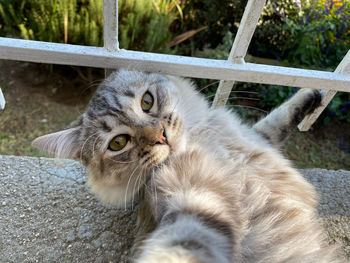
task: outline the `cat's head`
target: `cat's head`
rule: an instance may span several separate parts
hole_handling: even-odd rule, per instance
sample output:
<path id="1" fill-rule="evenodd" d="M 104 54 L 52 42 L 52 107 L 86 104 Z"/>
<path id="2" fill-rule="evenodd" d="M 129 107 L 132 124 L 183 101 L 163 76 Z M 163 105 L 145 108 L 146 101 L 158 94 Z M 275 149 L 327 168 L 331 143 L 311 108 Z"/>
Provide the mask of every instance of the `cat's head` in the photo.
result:
<path id="1" fill-rule="evenodd" d="M 99 196 L 102 201 L 122 206 L 130 200 L 147 179 L 153 168 L 163 163 L 170 155 L 175 154 L 183 150 L 186 144 L 186 138 L 184 130 L 184 114 L 180 109 L 182 95 L 177 85 L 176 79 L 158 74 L 151 74 L 133 71 L 119 70 L 106 79 L 93 96 L 86 110 L 80 117 L 72 128 L 39 137 L 33 141 L 33 145 L 38 148 L 54 154 L 59 157 L 75 159 L 80 161 L 88 167 L 89 181 L 92 191 Z"/>

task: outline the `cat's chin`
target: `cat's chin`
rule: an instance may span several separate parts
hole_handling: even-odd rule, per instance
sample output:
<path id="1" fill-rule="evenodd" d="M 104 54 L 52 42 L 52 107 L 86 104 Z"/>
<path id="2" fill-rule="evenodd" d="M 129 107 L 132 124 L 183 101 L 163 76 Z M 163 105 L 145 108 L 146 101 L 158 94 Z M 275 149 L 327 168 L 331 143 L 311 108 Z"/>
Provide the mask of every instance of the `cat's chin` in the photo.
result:
<path id="1" fill-rule="evenodd" d="M 133 194 L 135 194 L 135 192 L 130 190 L 130 188 L 128 192 L 126 190 L 126 186 L 124 185 L 107 186 L 102 184 L 99 184 L 88 179 L 88 183 L 90 187 L 91 192 L 100 199 L 101 202 L 120 208 L 127 208 L 130 206 L 131 202 L 130 202 L 133 198 Z M 128 186 L 132 188 L 134 186 Z"/>
<path id="2" fill-rule="evenodd" d="M 123 182 L 111 181 L 109 177 L 104 179 L 96 179 L 90 171 L 87 182 L 90 188 L 91 193 L 93 193 L 102 203 L 111 205 L 120 208 L 125 208 L 129 207 L 131 203 L 134 199 L 137 194 L 142 183 L 135 185 L 135 182 L 127 180 Z M 140 176 L 141 180 L 143 179 L 143 176 Z"/>

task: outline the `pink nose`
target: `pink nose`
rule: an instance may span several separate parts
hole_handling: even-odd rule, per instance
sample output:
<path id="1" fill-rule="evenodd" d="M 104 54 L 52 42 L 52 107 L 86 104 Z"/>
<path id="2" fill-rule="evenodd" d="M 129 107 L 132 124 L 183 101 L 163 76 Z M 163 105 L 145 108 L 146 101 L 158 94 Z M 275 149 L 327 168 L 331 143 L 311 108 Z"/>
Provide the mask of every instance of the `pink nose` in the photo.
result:
<path id="1" fill-rule="evenodd" d="M 166 140 L 167 140 L 165 136 L 164 135 L 164 129 L 161 129 L 159 136 L 156 142 L 157 143 L 166 144 Z"/>
<path id="2" fill-rule="evenodd" d="M 166 136 L 165 136 L 164 132 L 164 128 L 159 125 L 158 127 L 152 125 L 148 125 L 148 126 L 143 127 L 143 134 L 142 136 L 146 143 L 150 145 L 159 144 L 166 144 L 167 142 Z"/>

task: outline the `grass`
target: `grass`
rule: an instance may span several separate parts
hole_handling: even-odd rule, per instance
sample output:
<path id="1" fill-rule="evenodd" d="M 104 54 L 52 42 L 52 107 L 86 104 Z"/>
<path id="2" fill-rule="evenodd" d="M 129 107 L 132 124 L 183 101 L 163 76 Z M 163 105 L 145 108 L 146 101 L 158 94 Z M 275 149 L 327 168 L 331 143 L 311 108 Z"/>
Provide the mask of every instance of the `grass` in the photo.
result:
<path id="1" fill-rule="evenodd" d="M 346 133 L 345 131 L 350 131 L 350 123 L 344 123 L 334 120 L 329 125 L 325 126 L 319 124 L 314 127 L 313 131 L 307 132 L 296 132 L 286 144 L 283 150 L 284 154 L 291 160 L 292 160 L 295 166 L 299 168 L 320 168 L 337 170 L 339 169 L 350 170 L 350 152 L 341 148 L 339 144 L 340 144 L 342 140 L 349 145 L 350 139 L 350 132 Z"/>
<path id="2" fill-rule="evenodd" d="M 57 84 L 65 80 L 51 73 L 43 82 L 38 85 L 32 84 L 35 83 L 33 76 L 38 76 L 40 72 L 36 67 L 30 66 L 25 62 L 24 66 L 19 63 L 7 62 L 0 66 L 1 69 L 0 82 L 6 101 L 6 107 L 4 111 L 0 113 L 0 154 L 7 155 L 47 156 L 30 145 L 31 141 L 38 136 L 65 128 L 78 116 L 83 107 L 83 103 L 74 106 L 66 100 L 65 103 L 59 103 L 55 100 L 62 96 L 61 91 L 57 88 Z M 47 74 L 46 71 L 41 74 Z"/>

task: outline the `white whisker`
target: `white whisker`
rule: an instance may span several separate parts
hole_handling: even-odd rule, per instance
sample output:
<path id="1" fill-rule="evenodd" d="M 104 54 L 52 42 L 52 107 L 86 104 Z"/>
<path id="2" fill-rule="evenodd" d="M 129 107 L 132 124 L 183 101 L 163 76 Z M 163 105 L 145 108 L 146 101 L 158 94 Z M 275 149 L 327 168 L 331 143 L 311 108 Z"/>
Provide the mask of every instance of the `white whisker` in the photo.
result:
<path id="1" fill-rule="evenodd" d="M 268 112 L 258 108 L 250 106 L 244 105 L 229 105 L 235 107 L 240 107 L 245 108 L 252 109 L 263 112 L 263 114 L 264 112 L 267 116 Z"/>
<path id="2" fill-rule="evenodd" d="M 152 177 L 151 184 L 152 190 L 154 187 L 154 191 L 153 189 L 154 193 L 155 202 L 156 206 L 158 204 L 157 191 L 154 176 L 155 178 L 155 173 L 153 169 L 152 171 Z"/>
<path id="3" fill-rule="evenodd" d="M 142 178 L 144 175 L 143 170 L 141 170 L 141 171 L 137 177 L 135 181 L 135 183 L 133 189 L 132 205 L 132 209 L 133 209 L 135 194 L 136 196 L 136 191 L 139 191 L 140 187 L 142 183 Z M 138 185 L 137 187 L 135 186 Z"/>
<path id="4" fill-rule="evenodd" d="M 131 174 L 128 180 L 128 182 L 126 188 L 125 196 L 124 200 L 125 204 L 125 212 L 126 210 L 127 202 L 127 198 L 128 188 L 132 178 L 136 171 L 140 166 L 140 164 L 138 164 Z"/>
<path id="5" fill-rule="evenodd" d="M 220 82 L 220 80 L 218 81 L 216 81 L 207 85 L 203 87 L 198 90 L 195 91 L 199 91 L 197 92 L 199 93 L 205 89 Z"/>

